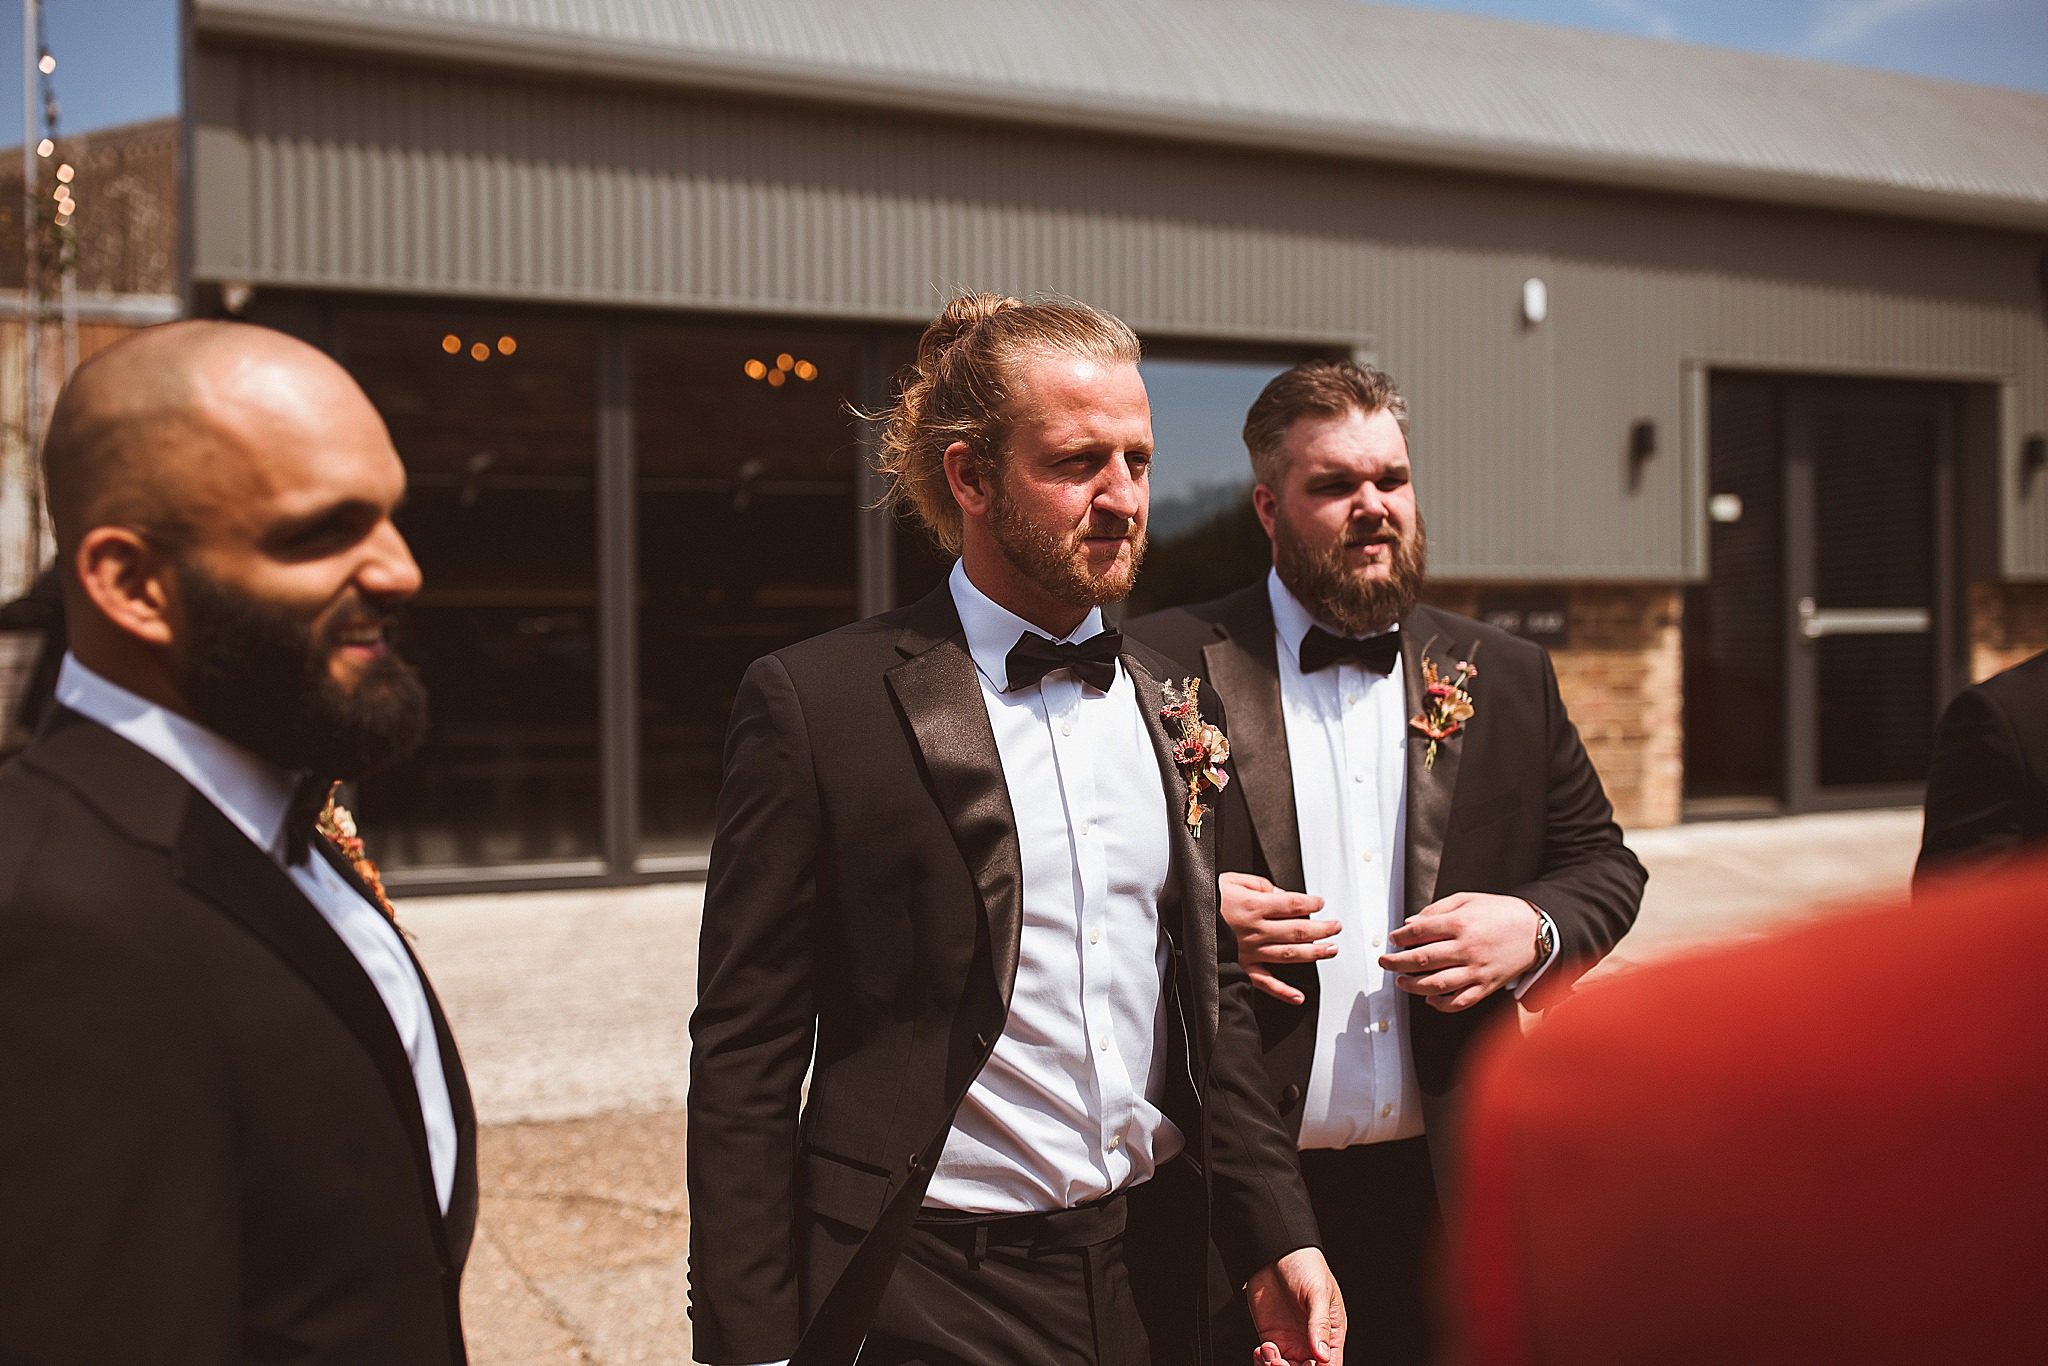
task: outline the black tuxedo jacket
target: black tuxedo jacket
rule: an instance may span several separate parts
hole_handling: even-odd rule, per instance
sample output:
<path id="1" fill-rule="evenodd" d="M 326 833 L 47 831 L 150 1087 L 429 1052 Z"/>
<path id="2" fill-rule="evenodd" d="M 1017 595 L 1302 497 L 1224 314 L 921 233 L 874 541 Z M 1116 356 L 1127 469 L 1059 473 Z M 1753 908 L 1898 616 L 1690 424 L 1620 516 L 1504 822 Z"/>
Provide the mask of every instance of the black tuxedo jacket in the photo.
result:
<path id="1" fill-rule="evenodd" d="M 2040 654 L 1960 693 L 1946 709 L 1937 732 L 1928 783 L 1923 838 L 1915 879 L 1954 862 L 2005 856 L 2048 841 L 2048 653 Z"/>
<path id="2" fill-rule="evenodd" d="M 1465 617 L 1418 606 L 1400 626 L 1409 715 L 1422 711 L 1421 666 L 1425 651 L 1447 677 L 1459 659 L 1475 664 L 1474 714 L 1461 733 L 1441 743 L 1433 768 L 1424 768 L 1425 741 L 1407 746 L 1405 898 L 1407 915 L 1457 891 L 1519 895 L 1552 916 L 1559 935 L 1558 956 L 1533 993 L 1548 1000 L 1613 947 L 1635 918 L 1647 875 L 1623 842 L 1603 789 L 1562 703 L 1548 655 L 1538 646 Z M 1275 628 L 1265 578 L 1214 602 L 1151 614 L 1126 628 L 1211 684 L 1230 711 L 1236 783 L 1225 791 L 1226 824 L 1219 869 L 1258 874 L 1289 890 L 1304 889 L 1303 861 L 1279 682 Z M 1415 997 L 1409 1000 L 1410 1035 L 1434 1166 L 1449 1172 L 1462 1057 L 1471 1039 L 1494 1021 L 1514 1020 L 1514 998 L 1500 991 L 1471 1009 L 1447 1015 Z M 1308 996 L 1300 1007 L 1260 994 L 1255 1005 L 1273 1101 L 1297 1133 L 1313 1058 L 1319 980 L 1313 963 L 1279 968 L 1276 973 Z"/>
<path id="3" fill-rule="evenodd" d="M 474 1117 L 458 1053 L 430 988 L 427 992 L 460 1137 L 454 1194 L 445 1219 L 437 1202 L 413 1073 L 385 1006 L 356 959 L 280 868 L 171 768 L 101 726 L 60 707 L 31 746 L 0 775 L 0 1361 L 48 1366 L 120 1363 L 458 1363 L 464 1360 L 457 1291 L 477 1212 Z"/>
<path id="4" fill-rule="evenodd" d="M 757 1362 L 792 1355 L 805 1365 L 852 1361 L 962 1099 L 1003 1030 L 1020 947 L 1022 875 L 1014 818 L 980 684 L 946 585 L 913 606 L 802 643 L 755 662 L 743 681 L 732 718 L 705 904 L 689 1108 L 692 1309 L 697 1354 L 710 1361 Z M 1156 1331 L 1171 1337 L 1202 1323 L 1207 1223 L 1242 1275 L 1318 1238 L 1296 1174 L 1293 1144 L 1261 1092 L 1249 983 L 1218 945 L 1213 823 L 1196 839 L 1179 817 L 1185 796 L 1159 712 L 1168 662 L 1140 646 L 1123 655 L 1154 736 L 1173 819 L 1172 873 L 1161 917 L 1171 942 L 1170 1016 L 1177 1059 L 1164 1109 L 1188 1138 L 1188 1157 L 1133 1195 L 1133 1240 L 1168 1251 L 1133 1257 L 1134 1277 L 1158 1273 L 1154 1291 L 1139 1287 Z M 1175 1200 L 1160 1196 L 1178 1179 L 1189 1183 Z"/>

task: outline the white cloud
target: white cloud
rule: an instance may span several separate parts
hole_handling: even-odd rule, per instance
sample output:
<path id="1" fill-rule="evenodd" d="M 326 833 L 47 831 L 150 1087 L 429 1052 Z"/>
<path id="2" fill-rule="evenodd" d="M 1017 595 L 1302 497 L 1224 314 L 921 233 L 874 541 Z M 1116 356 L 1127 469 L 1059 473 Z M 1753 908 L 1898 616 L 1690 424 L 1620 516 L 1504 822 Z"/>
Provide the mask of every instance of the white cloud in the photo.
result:
<path id="1" fill-rule="evenodd" d="M 1666 39 L 1678 37 L 1678 23 L 1670 14 L 1648 0 L 1594 0 L 1598 7 L 1610 14 L 1640 25 L 1650 36 Z"/>
<path id="2" fill-rule="evenodd" d="M 1808 39 L 1808 49 L 1820 52 L 1832 51 L 1853 45 L 1877 30 L 1899 19 L 1961 7 L 1969 0 L 1824 0 Z"/>

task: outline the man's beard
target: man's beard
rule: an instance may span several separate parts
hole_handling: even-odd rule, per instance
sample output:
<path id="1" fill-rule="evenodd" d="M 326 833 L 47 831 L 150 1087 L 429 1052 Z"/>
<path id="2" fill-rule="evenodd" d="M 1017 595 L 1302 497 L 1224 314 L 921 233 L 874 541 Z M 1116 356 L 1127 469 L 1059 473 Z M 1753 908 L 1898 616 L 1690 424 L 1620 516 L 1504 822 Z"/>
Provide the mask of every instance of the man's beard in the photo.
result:
<path id="1" fill-rule="evenodd" d="M 1297 537 L 1285 521 L 1275 521 L 1275 566 L 1283 583 L 1313 616 L 1353 636 L 1386 630 L 1403 620 L 1415 605 L 1426 576 L 1426 531 L 1419 511 L 1412 534 L 1403 536 L 1384 526 L 1376 535 L 1393 535 L 1388 574 L 1370 577 L 1346 562 L 1344 537 L 1322 548 Z"/>
<path id="2" fill-rule="evenodd" d="M 1128 535 L 1131 554 L 1100 576 L 1089 571 L 1084 541 L 1091 532 L 1098 535 L 1127 534 L 1127 519 L 1093 520 L 1087 526 L 1071 528 L 1063 533 L 1030 521 L 1003 490 L 1000 475 L 992 482 L 988 524 L 994 542 L 1008 563 L 1061 604 L 1083 610 L 1123 600 L 1132 590 L 1147 547 L 1143 529 Z"/>
<path id="3" fill-rule="evenodd" d="M 427 728 L 427 694 L 415 671 L 388 649 L 370 662 L 350 688 L 334 679 L 327 664 L 341 627 L 386 614 L 358 597 L 354 606 L 334 609 L 312 624 L 217 582 L 187 564 L 180 567 L 186 619 L 180 690 L 198 722 L 283 769 L 308 770 L 319 777 L 353 781 L 383 768 L 417 749 Z"/>

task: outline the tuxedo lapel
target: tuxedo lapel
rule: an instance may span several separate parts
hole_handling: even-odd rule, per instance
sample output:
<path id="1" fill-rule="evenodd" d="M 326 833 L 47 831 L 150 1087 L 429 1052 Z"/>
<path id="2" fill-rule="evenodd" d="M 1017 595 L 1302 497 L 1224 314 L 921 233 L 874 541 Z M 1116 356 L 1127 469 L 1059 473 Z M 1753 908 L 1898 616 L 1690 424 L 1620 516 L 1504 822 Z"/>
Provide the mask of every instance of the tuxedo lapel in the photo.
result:
<path id="1" fill-rule="evenodd" d="M 1216 960 L 1217 885 L 1214 856 L 1216 822 L 1221 817 L 1214 812 L 1198 838 L 1185 820 L 1187 805 L 1186 779 L 1171 754 L 1176 740 L 1167 733 L 1163 715 L 1165 700 L 1160 683 L 1136 655 L 1128 651 L 1120 657 L 1132 679 L 1160 767 L 1168 806 L 1172 864 L 1180 884 L 1183 929 L 1181 947 L 1188 964 L 1197 969 Z M 1204 1057 L 1219 1024 L 1219 1002 L 1213 973 L 1196 970 L 1188 974 L 1205 1029 L 1200 1040 Z M 1165 672 L 1167 665 L 1162 658 L 1157 665 Z"/>
<path id="2" fill-rule="evenodd" d="M 182 886 L 235 920 L 281 958 L 314 990 L 366 1052 L 386 1089 L 414 1151 L 422 1195 L 437 1231 L 443 1228 L 416 1086 L 408 1058 L 381 998 L 359 962 L 283 870 L 172 769 L 137 746 L 79 714 L 59 708 L 22 760 L 77 793 L 109 822 L 135 840 L 168 851 L 174 877 Z"/>
<path id="3" fill-rule="evenodd" d="M 1017 970 L 1022 923 L 1022 866 L 1014 815 L 975 665 L 967 650 L 948 592 L 944 586 L 917 606 L 897 645 L 907 659 L 887 672 L 886 681 L 903 712 L 932 783 L 935 798 L 976 885 L 986 923 L 998 996 L 1007 1006 Z"/>
<path id="4" fill-rule="evenodd" d="M 401 1040 L 380 995 L 357 959 L 281 868 L 253 844 L 213 806 L 193 792 L 173 852 L 176 877 L 186 888 L 217 906 L 271 948 L 314 989 L 366 1051 L 381 1078 L 413 1148 L 422 1188 L 436 1231 L 443 1228 L 416 1082 Z"/>
<path id="5" fill-rule="evenodd" d="M 1412 728 L 1407 732 L 1405 914 L 1410 917 L 1434 900 L 1452 803 L 1467 737 L 1464 731 L 1438 744 L 1434 764 L 1424 767 L 1430 741 Z M 1465 657 L 1474 643 L 1458 641 L 1443 633 L 1434 615 L 1425 607 L 1414 610 L 1402 628 L 1402 657 L 1408 716 L 1418 716 L 1431 701 L 1424 693 L 1423 659 L 1432 659 L 1440 677 L 1451 678 L 1456 662 Z"/>
<path id="6" fill-rule="evenodd" d="M 1277 646 L 1264 581 L 1257 584 L 1257 604 L 1249 605 L 1243 620 L 1219 622 L 1226 634 L 1203 649 L 1203 660 L 1215 689 L 1229 701 L 1232 765 L 1251 819 L 1255 841 L 1275 884 L 1296 891 L 1306 885 L 1277 661 Z"/>
<path id="7" fill-rule="evenodd" d="M 457 1155 L 449 1208 L 445 1217 L 449 1247 L 458 1266 L 465 1260 L 474 1226 L 475 1113 L 457 1046 L 428 975 L 413 950 L 409 935 L 399 926 L 398 939 L 414 969 L 428 1005 L 457 1137 Z M 367 903 L 381 910 L 377 897 L 351 861 L 332 841 L 315 833 L 311 845 Z"/>

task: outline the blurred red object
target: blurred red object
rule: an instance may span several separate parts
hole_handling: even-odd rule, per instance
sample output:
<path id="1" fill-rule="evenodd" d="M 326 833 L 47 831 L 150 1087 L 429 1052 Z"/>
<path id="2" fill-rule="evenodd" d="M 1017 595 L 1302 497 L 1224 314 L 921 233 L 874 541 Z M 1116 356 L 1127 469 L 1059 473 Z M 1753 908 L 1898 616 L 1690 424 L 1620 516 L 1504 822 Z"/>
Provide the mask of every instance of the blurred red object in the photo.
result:
<path id="1" fill-rule="evenodd" d="M 2048 858 L 1929 884 L 1916 901 L 1846 913 L 1758 942 L 1652 967 L 1592 988 L 1526 1039 L 1497 1038 L 1475 1070 L 1448 1284 L 1450 1360 L 1463 1366 L 1764 1366 L 1842 1362 L 1871 1366 L 2048 1361 Z"/>

